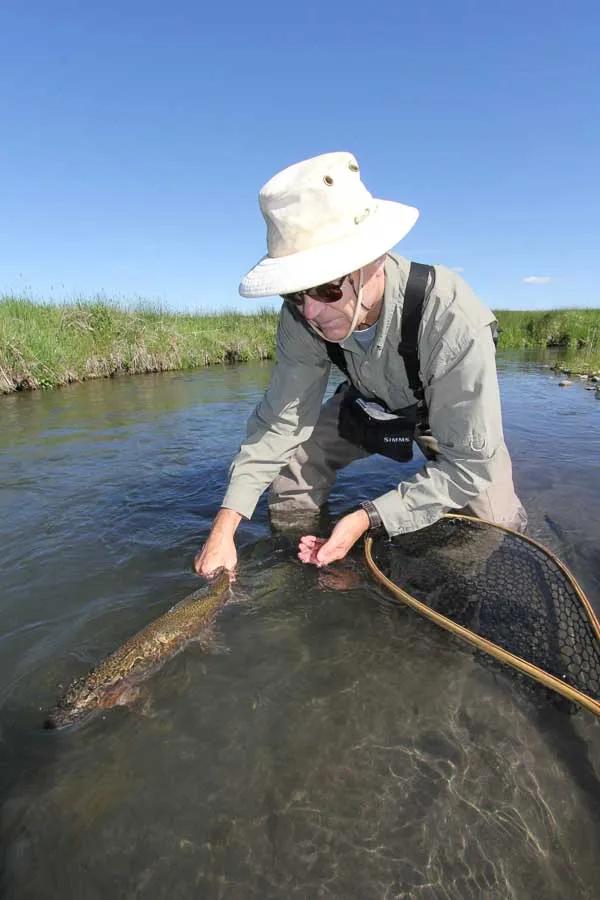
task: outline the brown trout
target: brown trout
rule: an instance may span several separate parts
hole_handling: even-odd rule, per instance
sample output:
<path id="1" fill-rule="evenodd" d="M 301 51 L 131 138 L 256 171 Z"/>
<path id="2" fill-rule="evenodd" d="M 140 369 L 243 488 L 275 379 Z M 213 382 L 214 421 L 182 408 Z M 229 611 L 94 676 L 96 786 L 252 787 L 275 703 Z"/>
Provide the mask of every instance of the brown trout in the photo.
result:
<path id="1" fill-rule="evenodd" d="M 226 571 L 222 571 L 211 583 L 207 590 L 198 591 L 183 600 L 138 632 L 102 661 L 86 675 L 73 682 L 55 708 L 51 710 L 44 724 L 44 728 L 61 728 L 80 723 L 95 712 L 128 703 L 135 694 L 137 685 L 148 678 L 189 641 L 197 637 L 210 626 L 229 597 L 230 580 Z"/>

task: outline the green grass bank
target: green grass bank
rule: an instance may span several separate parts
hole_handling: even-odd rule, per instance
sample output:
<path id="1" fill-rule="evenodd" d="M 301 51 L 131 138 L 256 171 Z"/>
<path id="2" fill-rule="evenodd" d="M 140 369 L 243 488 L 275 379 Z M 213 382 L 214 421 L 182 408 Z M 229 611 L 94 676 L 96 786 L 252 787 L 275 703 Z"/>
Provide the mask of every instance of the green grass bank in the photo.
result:
<path id="1" fill-rule="evenodd" d="M 216 364 L 268 359 L 273 358 L 277 313 L 267 309 L 251 316 L 236 312 L 187 314 L 168 312 L 146 303 L 129 308 L 104 299 L 61 304 L 40 303 L 16 297 L 0 296 L 0 391 L 6 393 L 18 390 L 54 387 L 78 381 L 127 373 L 143 373 L 187 369 Z M 591 373 L 600 371 L 600 309 L 569 309 L 544 312 L 497 311 L 501 330 L 500 349 L 541 348 L 561 348 L 558 358 L 574 372 Z"/>
<path id="2" fill-rule="evenodd" d="M 145 303 L 130 308 L 105 300 L 97 300 L 56 305 L 0 295 L 0 391 L 48 388 L 78 381 L 127 373 L 133 374 L 187 369 L 216 364 L 269 359 L 273 353 L 277 314 L 268 310 L 251 316 L 233 312 L 197 315 L 167 312 Z"/>

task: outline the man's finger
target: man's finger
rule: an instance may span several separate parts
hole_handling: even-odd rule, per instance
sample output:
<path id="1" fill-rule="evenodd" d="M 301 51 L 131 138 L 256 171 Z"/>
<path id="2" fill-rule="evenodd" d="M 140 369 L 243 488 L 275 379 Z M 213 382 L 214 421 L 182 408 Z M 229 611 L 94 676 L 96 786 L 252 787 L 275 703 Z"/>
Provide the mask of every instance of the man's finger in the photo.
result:
<path id="1" fill-rule="evenodd" d="M 303 563 L 308 563 L 317 564 L 317 548 L 313 547 L 303 547 L 299 548 L 298 557 Z"/>
<path id="2" fill-rule="evenodd" d="M 333 551 L 326 543 L 319 549 L 316 555 L 316 560 L 318 565 L 325 565 L 335 560 L 340 557 L 335 553 L 335 548 Z"/>

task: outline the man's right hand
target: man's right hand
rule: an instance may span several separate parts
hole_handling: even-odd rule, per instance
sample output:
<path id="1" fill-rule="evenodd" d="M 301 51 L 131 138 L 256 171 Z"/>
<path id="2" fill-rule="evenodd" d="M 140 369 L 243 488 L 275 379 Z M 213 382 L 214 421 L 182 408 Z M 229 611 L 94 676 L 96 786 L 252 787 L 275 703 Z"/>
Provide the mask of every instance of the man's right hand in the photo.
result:
<path id="1" fill-rule="evenodd" d="M 232 510 L 222 508 L 217 515 L 208 538 L 206 542 L 196 555 L 194 559 L 194 569 L 200 576 L 209 577 L 219 569 L 224 568 L 233 574 L 237 564 L 237 553 L 234 540 L 235 531 L 242 518 L 240 514 Z"/>

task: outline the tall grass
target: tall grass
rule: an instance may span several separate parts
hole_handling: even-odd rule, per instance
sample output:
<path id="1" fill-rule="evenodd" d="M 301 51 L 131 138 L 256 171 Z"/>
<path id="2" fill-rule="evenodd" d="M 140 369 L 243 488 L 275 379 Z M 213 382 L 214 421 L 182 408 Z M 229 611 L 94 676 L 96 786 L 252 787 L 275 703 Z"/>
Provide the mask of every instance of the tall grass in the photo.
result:
<path id="1" fill-rule="evenodd" d="M 529 312 L 525 311 L 499 310 L 495 312 L 502 330 L 502 343 L 508 349 L 540 347 L 566 347 L 571 349 L 600 350 L 600 309 L 564 309 L 557 310 Z"/>
<path id="2" fill-rule="evenodd" d="M 156 372 L 235 362 L 270 359 L 274 353 L 277 312 L 265 309 L 254 315 L 231 312 L 196 314 L 172 313 L 150 303 L 128 307 L 101 298 L 57 305 L 10 296 L 0 296 L 0 391 L 54 387 L 71 382 L 126 373 Z M 502 329 L 499 349 L 560 347 L 569 352 L 570 364 L 575 371 L 600 371 L 600 309 L 573 309 L 543 312 L 499 311 L 497 315 Z"/>
<path id="3" fill-rule="evenodd" d="M 525 311 L 499 310 L 495 312 L 501 329 L 499 349 L 549 348 L 558 352 L 553 356 L 557 367 L 568 366 L 572 371 L 587 374 L 600 373 L 600 309 L 574 309 L 549 310 L 547 311 Z"/>
<path id="4" fill-rule="evenodd" d="M 143 373 L 192 368 L 214 364 L 266 359 L 272 357 L 277 314 L 269 309 L 250 316 L 235 312 L 228 312 L 200 315 L 167 312 L 147 304 L 130 309 L 103 299 L 59 305 L 42 303 L 6 296 L 0 298 L 0 390 L 7 391 L 30 388 L 45 388 L 81 380 L 125 373 Z"/>

